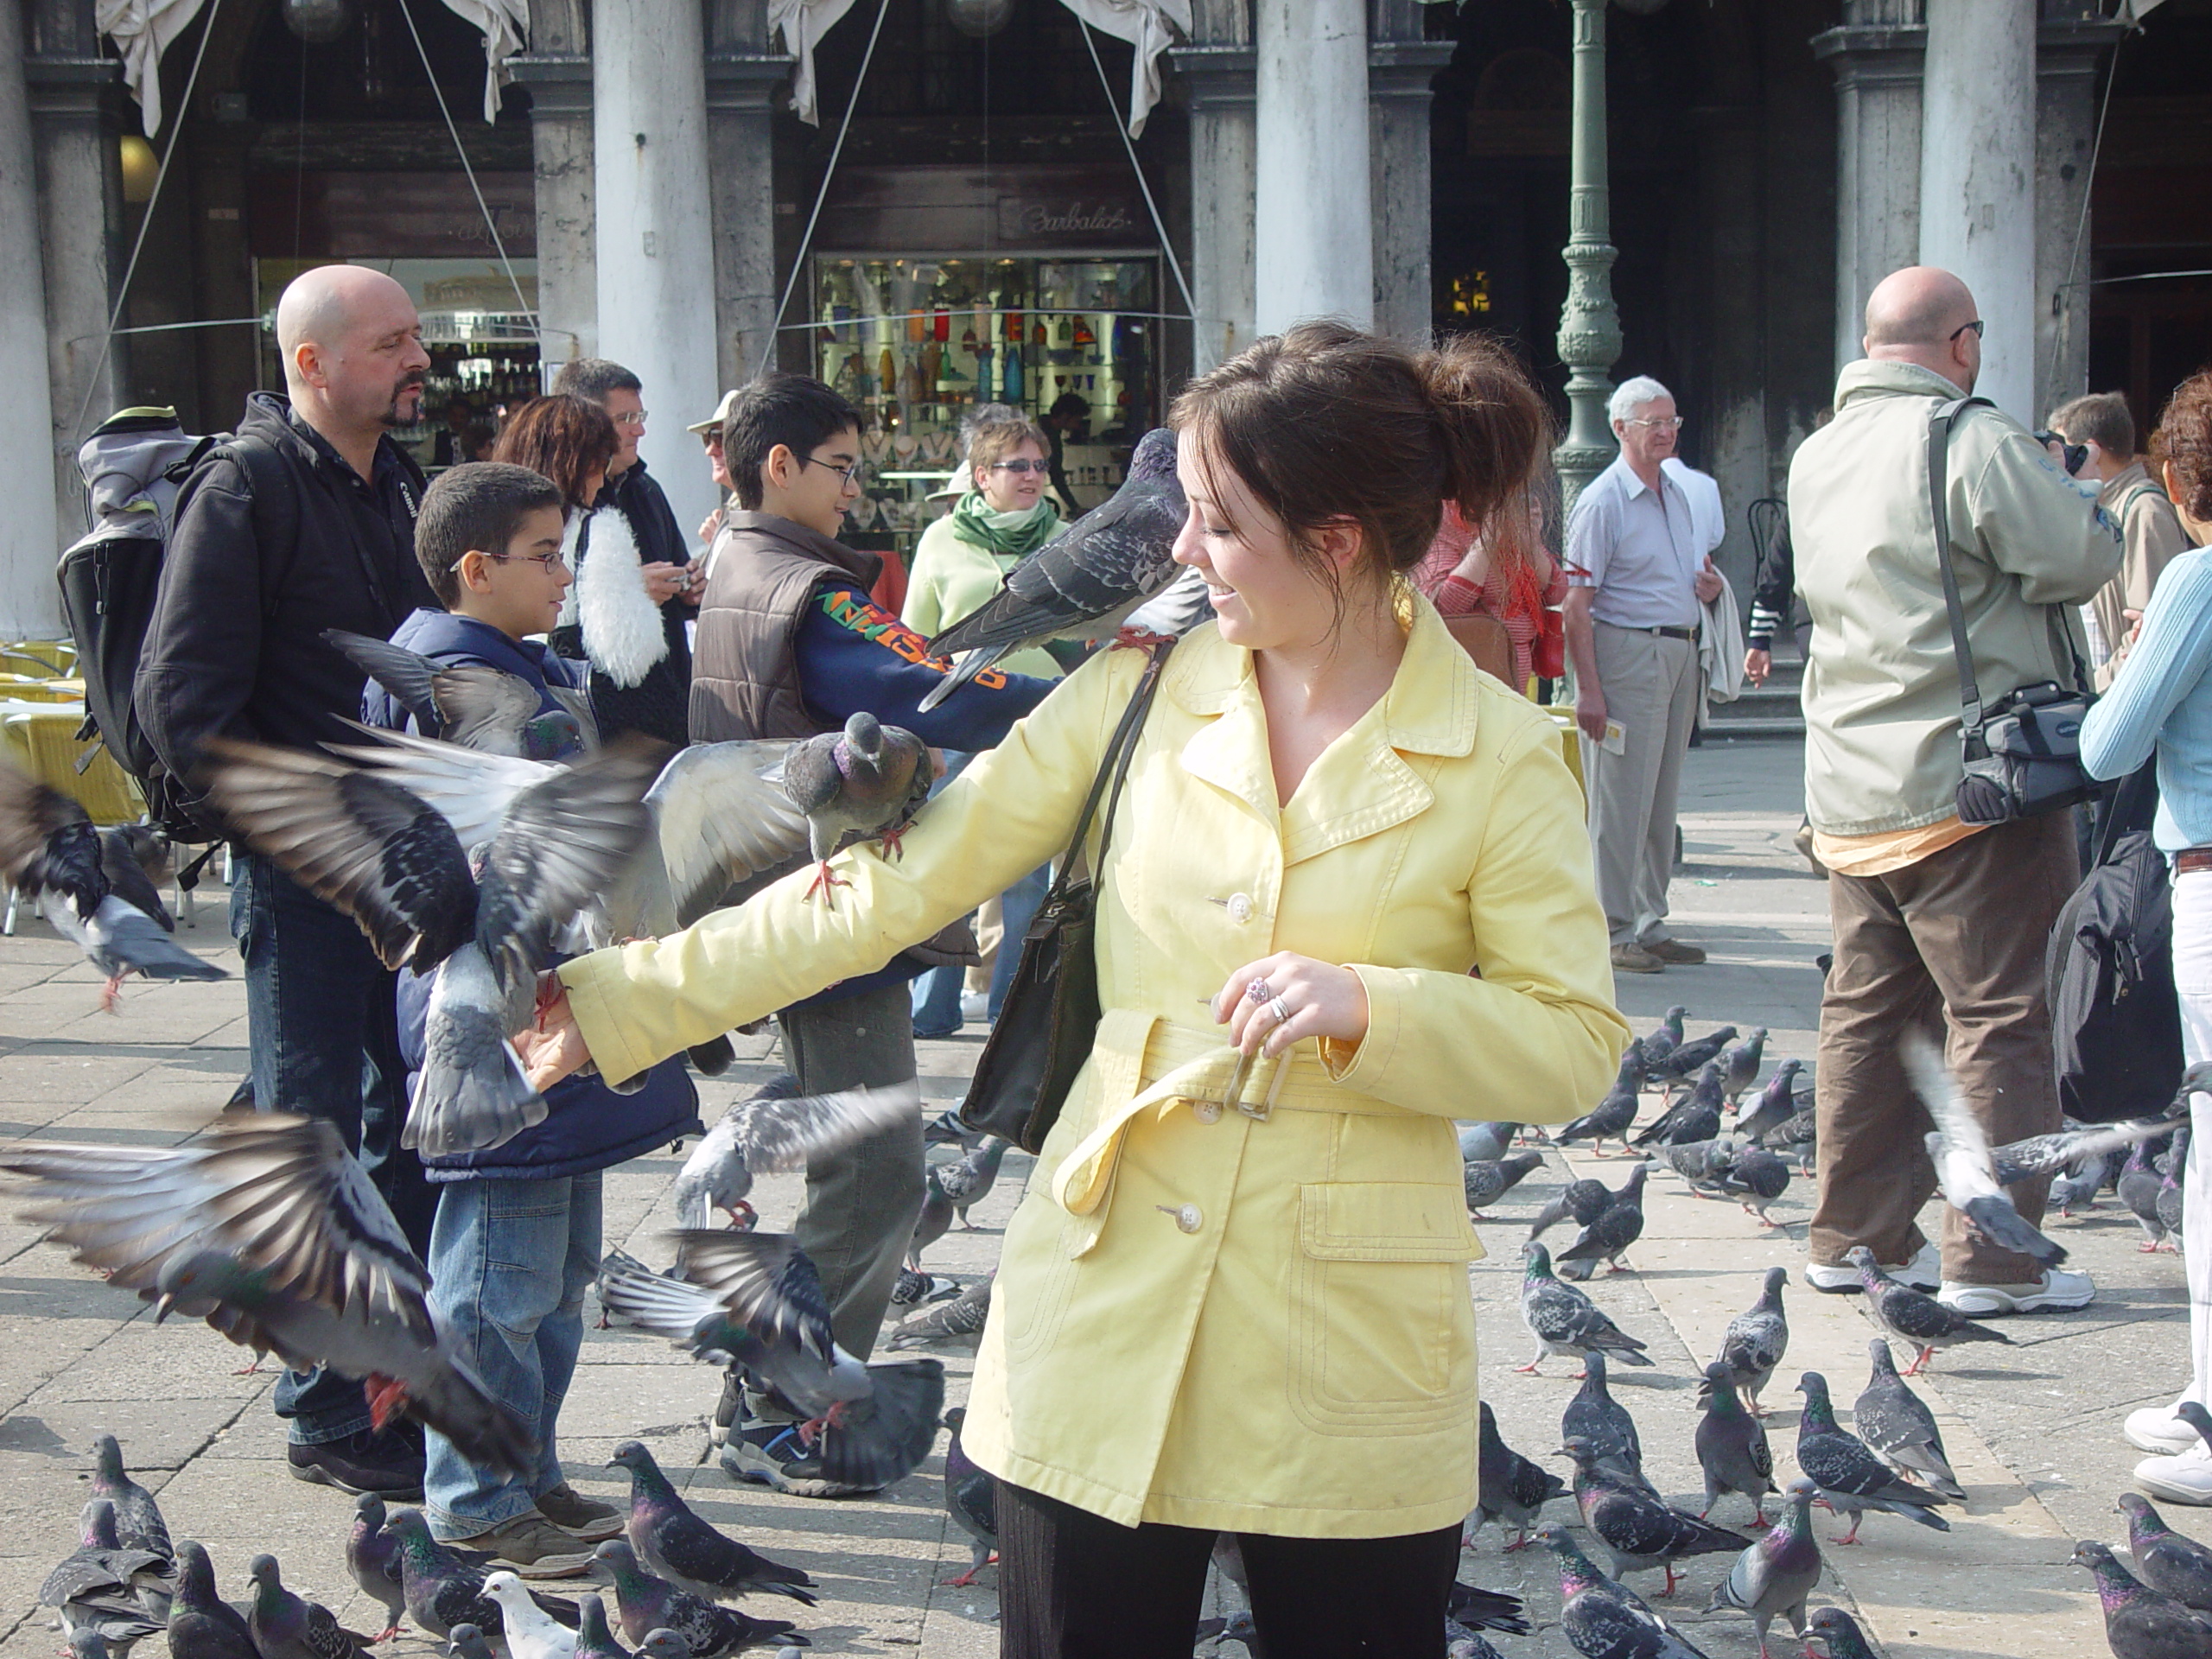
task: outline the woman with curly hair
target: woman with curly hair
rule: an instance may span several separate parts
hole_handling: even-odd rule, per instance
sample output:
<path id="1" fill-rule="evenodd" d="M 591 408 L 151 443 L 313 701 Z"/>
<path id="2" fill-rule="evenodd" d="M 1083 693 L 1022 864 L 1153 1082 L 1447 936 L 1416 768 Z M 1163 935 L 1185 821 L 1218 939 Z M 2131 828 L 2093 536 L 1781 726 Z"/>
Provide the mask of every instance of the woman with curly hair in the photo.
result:
<path id="1" fill-rule="evenodd" d="M 2145 611 L 2139 633 L 2107 694 L 2089 712 L 2081 736 L 2083 761 L 2094 776 L 2115 779 L 2134 771 L 2155 753 L 2159 800 L 2152 836 L 2172 866 L 2172 954 L 2185 1057 L 2192 1063 L 2212 1058 L 2212 552 L 2203 545 L 2212 536 L 2212 370 L 2185 381 L 2171 397 L 2152 442 L 2152 462 L 2195 546 L 2166 566 Z M 2185 1174 L 2183 1238 L 2190 1310 L 2191 1379 L 2181 1400 L 2212 1403 L 2212 1096 L 2194 1093 Z M 2153 1407 L 2131 1413 L 2124 1429 L 2128 1440 L 2154 1454 L 2136 1465 L 2136 1481 L 2162 1500 L 2212 1505 L 2212 1452 L 2171 1408 Z"/>

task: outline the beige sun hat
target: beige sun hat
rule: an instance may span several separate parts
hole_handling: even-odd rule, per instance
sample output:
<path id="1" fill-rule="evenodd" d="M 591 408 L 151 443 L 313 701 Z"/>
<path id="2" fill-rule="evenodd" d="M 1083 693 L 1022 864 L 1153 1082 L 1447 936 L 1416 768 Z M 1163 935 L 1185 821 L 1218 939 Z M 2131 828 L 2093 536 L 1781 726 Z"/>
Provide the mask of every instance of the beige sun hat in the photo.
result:
<path id="1" fill-rule="evenodd" d="M 713 415 L 707 419 L 691 424 L 685 429 L 691 434 L 703 435 L 723 426 L 740 393 L 735 389 L 724 392 Z"/>

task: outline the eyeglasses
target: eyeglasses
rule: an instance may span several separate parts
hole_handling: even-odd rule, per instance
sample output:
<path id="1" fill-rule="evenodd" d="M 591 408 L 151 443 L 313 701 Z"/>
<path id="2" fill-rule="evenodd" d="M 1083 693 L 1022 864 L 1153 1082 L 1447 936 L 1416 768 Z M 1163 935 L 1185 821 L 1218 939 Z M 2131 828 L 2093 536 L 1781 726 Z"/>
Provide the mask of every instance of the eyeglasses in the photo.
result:
<path id="1" fill-rule="evenodd" d="M 1961 334 L 1971 330 L 1979 340 L 1983 338 L 1986 326 L 1985 320 L 1977 318 L 1961 325 L 1948 336 L 1948 342 L 1955 342 Z"/>
<path id="2" fill-rule="evenodd" d="M 631 427 L 643 427 L 649 418 L 649 411 L 640 410 L 612 415 L 611 418 L 618 426 Z"/>
<path id="3" fill-rule="evenodd" d="M 484 556 L 494 563 L 504 563 L 512 562 L 534 563 L 548 575 L 563 565 L 563 555 L 557 550 L 543 554 L 515 556 L 505 553 L 492 553 Z"/>
<path id="4" fill-rule="evenodd" d="M 849 485 L 854 482 L 862 464 L 861 460 L 855 459 L 849 466 L 838 467 L 833 461 L 822 460 L 810 456 L 800 456 L 799 460 L 802 466 L 821 466 L 837 474 L 842 482 Z"/>
<path id="5" fill-rule="evenodd" d="M 1666 430 L 1678 429 L 1684 423 L 1680 416 L 1659 418 L 1633 418 L 1624 421 L 1623 425 Z"/>
<path id="6" fill-rule="evenodd" d="M 986 470 L 1003 470 L 1018 474 L 1043 474 L 1049 470 L 1050 461 L 1041 459 L 1018 458 L 989 464 Z"/>

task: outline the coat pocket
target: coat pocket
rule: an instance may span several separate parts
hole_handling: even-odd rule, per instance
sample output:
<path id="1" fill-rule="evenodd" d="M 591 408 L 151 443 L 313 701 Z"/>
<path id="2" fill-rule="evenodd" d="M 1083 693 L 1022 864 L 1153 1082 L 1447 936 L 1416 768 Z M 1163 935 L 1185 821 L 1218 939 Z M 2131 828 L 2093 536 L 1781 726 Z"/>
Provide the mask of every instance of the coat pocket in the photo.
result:
<path id="1" fill-rule="evenodd" d="M 1424 1183 L 1325 1183 L 1300 1188 L 1300 1233 L 1292 1273 L 1287 1377 L 1293 1411 L 1308 1427 L 1326 1433 L 1425 1433 L 1473 1421 L 1475 1408 L 1473 1321 L 1466 1267 L 1479 1253 L 1459 1187 Z"/>

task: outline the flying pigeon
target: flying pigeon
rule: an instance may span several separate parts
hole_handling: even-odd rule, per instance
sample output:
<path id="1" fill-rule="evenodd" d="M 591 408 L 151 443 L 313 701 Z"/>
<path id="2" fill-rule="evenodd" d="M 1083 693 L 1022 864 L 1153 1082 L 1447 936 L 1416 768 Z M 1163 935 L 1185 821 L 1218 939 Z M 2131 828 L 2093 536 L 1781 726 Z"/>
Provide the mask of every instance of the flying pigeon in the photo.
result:
<path id="1" fill-rule="evenodd" d="M 1620 1330 L 1582 1291 L 1555 1278 L 1547 1248 L 1532 1241 L 1522 1246 L 1526 1265 L 1521 1299 L 1522 1320 L 1537 1340 L 1537 1351 L 1530 1362 L 1516 1370 L 1534 1374 L 1546 1357 L 1560 1354 L 1584 1356 L 1594 1351 L 1605 1351 L 1629 1365 L 1650 1366 L 1655 1363 L 1642 1351 L 1649 1345 Z"/>
<path id="2" fill-rule="evenodd" d="M 1753 1088 L 1761 1066 L 1764 1046 L 1769 1033 L 1766 1027 L 1758 1027 L 1747 1040 L 1725 1050 L 1719 1059 L 1723 1072 L 1723 1088 L 1731 1112 L 1738 1110 L 1742 1095 Z"/>
<path id="3" fill-rule="evenodd" d="M 1617 1465 L 1641 1481 L 1643 1451 L 1637 1431 L 1630 1414 L 1609 1394 L 1605 1356 L 1594 1351 L 1586 1357 L 1586 1370 L 1581 1388 L 1562 1412 L 1561 1440 L 1580 1440 L 1590 1446 L 1596 1459 Z"/>
<path id="4" fill-rule="evenodd" d="M 1568 1182 L 1531 1224 L 1530 1240 L 1539 1239 L 1544 1231 L 1564 1220 L 1573 1219 L 1580 1229 L 1587 1229 L 1611 1202 L 1615 1193 L 1594 1179 L 1582 1178 Z"/>
<path id="5" fill-rule="evenodd" d="M 677 1232 L 679 1280 L 602 1269 L 602 1290 L 614 1309 L 711 1364 L 741 1362 L 804 1417 L 801 1436 L 817 1446 L 825 1479 L 874 1491 L 902 1478 L 926 1456 L 934 1438 L 944 1385 L 942 1363 L 929 1357 L 864 1363 L 836 1344 L 817 1273 L 789 1235 L 692 1230 Z"/>
<path id="6" fill-rule="evenodd" d="M 1920 1481 L 1953 1500 L 1963 1503 L 1967 1497 L 1952 1468 L 1932 1412 L 1898 1376 L 1887 1340 L 1878 1337 L 1868 1344 L 1872 1369 L 1868 1384 L 1853 1406 L 1853 1431 L 1865 1444 L 1900 1475 Z"/>
<path id="7" fill-rule="evenodd" d="M 151 883 L 126 883 L 121 893 L 109 874 L 102 840 L 82 806 L 67 795 L 0 762 L 0 880 L 34 904 L 54 929 L 70 939 L 106 976 L 99 1003 L 113 1013 L 122 981 L 133 971 L 155 979 L 215 980 L 228 977 L 227 971 L 174 943 L 162 920 L 142 907 Z M 167 917 L 156 894 L 155 911 Z M 130 899 L 135 885 L 140 902 Z"/>
<path id="8" fill-rule="evenodd" d="M 1576 1464 L 1575 1496 L 1586 1525 L 1611 1558 L 1613 1577 L 1618 1580 L 1631 1573 L 1661 1569 L 1667 1574 L 1661 1598 L 1671 1597 L 1675 1588 L 1675 1561 L 1684 1557 L 1740 1551 L 1744 1543 L 1742 1536 L 1671 1508 L 1647 1488 L 1637 1487 L 1599 1463 L 1594 1446 L 1580 1437 L 1568 1437 L 1561 1447 Z"/>
<path id="9" fill-rule="evenodd" d="M 81 1262 L 108 1271 L 109 1281 L 156 1304 L 157 1323 L 179 1310 L 258 1353 L 274 1352 L 299 1371 L 321 1366 L 363 1381 L 375 1425 L 404 1415 L 444 1434 L 474 1461 L 513 1474 L 536 1470 L 538 1452 L 532 1433 L 497 1404 L 459 1352 L 428 1301 L 429 1276 L 380 1195 L 327 1121 L 268 1113 L 218 1116 L 197 1139 L 169 1148 L 24 1142 L 0 1154 L 0 1168 L 35 1182 L 26 1218 L 41 1224 Z"/>
<path id="10" fill-rule="evenodd" d="M 1708 1518 L 1723 1493 L 1735 1491 L 1751 1499 L 1758 1524 L 1764 1527 L 1764 1497 L 1774 1491 L 1772 1452 L 1764 1427 L 1743 1407 L 1726 1363 L 1717 1361 L 1707 1366 L 1700 1396 L 1705 1408 L 1694 1434 L 1694 1447 L 1704 1478 L 1706 1507 L 1700 1518 Z"/>
<path id="11" fill-rule="evenodd" d="M 1845 1261 L 1859 1269 L 1866 1311 L 1878 1327 L 1916 1351 L 1916 1357 L 1904 1376 L 1919 1375 L 1936 1351 L 1964 1342 L 1986 1341 L 2012 1345 L 2012 1338 L 1998 1330 L 1976 1323 L 1924 1293 L 1900 1282 L 1881 1269 L 1866 1247 L 1856 1246 L 1846 1252 Z"/>
<path id="12" fill-rule="evenodd" d="M 1718 1359 L 1726 1368 L 1730 1382 L 1743 1393 L 1745 1403 L 1755 1415 L 1764 1414 L 1758 1401 L 1758 1394 L 1787 1353 L 1789 1333 L 1782 1295 L 1789 1276 L 1786 1269 L 1777 1267 L 1767 1270 L 1761 1294 L 1751 1308 L 1732 1319 L 1725 1332 Z"/>
<path id="13" fill-rule="evenodd" d="M 1481 1213 L 1484 1207 L 1497 1201 L 1534 1170 L 1542 1166 L 1543 1154 L 1533 1151 L 1518 1154 L 1499 1160 L 1470 1160 L 1463 1162 L 1463 1180 L 1467 1206 L 1472 1218 L 1480 1222 L 1491 1219 Z"/>
<path id="14" fill-rule="evenodd" d="M 2198 1611 L 2212 1611 L 2212 1548 L 2171 1529 L 2146 1499 L 2133 1492 L 2122 1492 L 2117 1503 L 2128 1522 L 2130 1551 L 2134 1561 L 2136 1576 L 2152 1588 Z"/>
<path id="15" fill-rule="evenodd" d="M 1627 1132 L 1633 1124 L 1638 1107 L 1638 1093 L 1643 1065 L 1643 1051 L 1632 1041 L 1624 1056 L 1615 1085 L 1592 1111 L 1570 1122 L 1552 1135 L 1552 1144 L 1561 1147 L 1585 1139 L 1591 1140 L 1594 1156 L 1605 1156 L 1603 1142 L 1610 1139 L 1621 1141 L 1624 1153 L 1628 1148 Z"/>
<path id="16" fill-rule="evenodd" d="M 124 1547 L 151 1551 L 169 1560 L 175 1558 L 168 1528 L 152 1494 L 130 1478 L 124 1469 L 120 1446 L 114 1435 L 103 1433 L 94 1439 L 95 1466 L 90 1484 L 93 1496 L 109 1500 L 115 1507 L 118 1538 Z"/>
<path id="17" fill-rule="evenodd" d="M 499 1634 L 504 1629 L 500 1605 L 484 1592 L 488 1573 L 484 1567 L 435 1539 L 419 1510 L 405 1510 L 392 1512 L 386 1524 L 397 1541 L 405 1606 L 418 1626 L 435 1637 L 452 1637 L 458 1626 L 473 1625 L 484 1634 Z M 537 1608 L 564 1625 L 582 1617 L 575 1603 L 532 1591 L 531 1598 Z"/>
<path id="18" fill-rule="evenodd" d="M 675 1180 L 673 1194 L 678 1217 L 684 1227 L 707 1229 L 718 1210 L 745 1227 L 757 1223 L 757 1212 L 747 1199 L 756 1175 L 802 1173 L 814 1158 L 835 1153 L 910 1121 L 920 1109 L 918 1079 L 881 1087 L 862 1087 L 813 1096 L 762 1093 L 734 1103 L 696 1145 Z"/>
<path id="19" fill-rule="evenodd" d="M 1642 1201 L 1649 1165 L 1640 1163 L 1631 1169 L 1622 1189 L 1613 1195 L 1604 1211 L 1584 1229 L 1580 1236 L 1554 1258 L 1561 1272 L 1577 1278 L 1587 1277 L 1599 1260 L 1606 1261 L 1611 1274 L 1627 1270 L 1619 1258 L 1642 1236 L 1644 1224 Z"/>
<path id="20" fill-rule="evenodd" d="M 1725 1025 L 1705 1036 L 1680 1044 L 1662 1058 L 1650 1064 L 1647 1072 L 1652 1081 L 1669 1087 L 1701 1071 L 1706 1065 L 1715 1063 L 1738 1035 L 1738 1027 Z"/>
<path id="21" fill-rule="evenodd" d="M 1783 1516 L 1759 1539 L 1743 1551 L 1726 1578 L 1714 1587 L 1705 1611 L 1728 1605 L 1747 1612 L 1751 1618 L 1760 1646 L 1761 1659 L 1769 1659 L 1765 1637 L 1773 1618 L 1782 1617 L 1794 1633 L 1805 1624 L 1805 1603 L 1823 1573 L 1823 1563 L 1808 1513 L 1818 1490 L 1811 1481 L 1802 1478 L 1792 1481 L 1786 1490 Z"/>
<path id="22" fill-rule="evenodd" d="M 1998 1183 L 2006 1187 L 2038 1175 L 2055 1174 L 2065 1168 L 2082 1166 L 2087 1160 L 2126 1150 L 2134 1145 L 2169 1134 L 2177 1127 L 2172 1119 L 2167 1118 L 2064 1129 L 2052 1134 L 2033 1136 L 1995 1148 L 1990 1155 Z"/>
<path id="23" fill-rule="evenodd" d="M 632 1440 L 616 1446 L 609 1465 L 628 1470 L 632 1489 L 626 1531 L 634 1552 L 655 1573 L 696 1596 L 719 1600 L 753 1592 L 781 1594 L 809 1605 L 815 1605 L 814 1582 L 803 1570 L 773 1561 L 721 1533 L 691 1510 L 641 1442 Z"/>
<path id="24" fill-rule="evenodd" d="M 368 1659 L 368 1637 L 342 1628 L 328 1608 L 302 1599 L 283 1586 L 276 1557 L 263 1553 L 252 1557 L 248 1568 L 255 1587 L 248 1614 L 249 1627 L 261 1659 Z M 537 1659 L 536 1656 L 516 1654 L 513 1659 Z"/>
<path id="25" fill-rule="evenodd" d="M 505 1643 L 511 1659 L 573 1659 L 575 1645 L 575 1631 L 547 1615 L 532 1599 L 532 1592 L 512 1571 L 492 1571 L 484 1580 L 484 1593 L 500 1608 Z"/>
<path id="26" fill-rule="evenodd" d="M 1750 1112 L 1740 1115 L 1734 1128 L 1737 1135 L 1754 1144 L 1796 1115 L 1795 1081 L 1803 1067 L 1800 1060 L 1784 1060 L 1764 1090 L 1758 1102 Z"/>
<path id="27" fill-rule="evenodd" d="M 1479 1402 L 1478 1501 L 1468 1529 L 1470 1535 L 1488 1522 L 1496 1521 L 1503 1530 L 1513 1535 L 1504 1546 L 1508 1554 L 1529 1547 L 1530 1529 L 1538 1524 L 1545 1503 L 1567 1492 L 1567 1484 L 1558 1477 L 1505 1445 L 1497 1428 L 1494 1410 L 1487 1400 Z"/>
<path id="28" fill-rule="evenodd" d="M 733 884 L 790 867 L 809 849 L 808 820 L 787 792 L 782 769 L 791 746 L 769 740 L 692 745 L 678 751 L 661 770 L 643 798 L 654 826 L 652 834 L 606 899 L 593 941 L 607 944 L 631 938 L 659 937 L 690 925 L 726 901 Z M 725 1039 L 702 1058 L 707 1065 L 727 1066 Z"/>
<path id="29" fill-rule="evenodd" d="M 1792 1179 L 1786 1161 L 1777 1155 L 1759 1147 L 1730 1144 L 1723 1153 L 1715 1171 L 1720 1192 L 1738 1197 L 1745 1211 L 1754 1216 L 1761 1225 L 1771 1228 L 1783 1226 L 1766 1213 L 1768 1206 L 1787 1191 Z"/>
<path id="30" fill-rule="evenodd" d="M 929 1165 L 925 1171 L 925 1197 L 909 1244 L 906 1260 L 910 1267 L 918 1269 L 922 1252 L 942 1238 L 950 1229 L 955 1212 L 954 1205 L 943 1184 L 941 1172 L 944 1166 Z"/>
<path id="31" fill-rule="evenodd" d="M 2067 1252 L 2021 1216 L 1997 1178 L 1986 1135 L 1931 1039 L 1915 1033 L 1901 1043 L 1901 1052 L 1908 1072 L 1936 1126 L 1926 1141 L 1946 1202 L 1965 1217 L 1974 1232 L 1996 1247 L 2028 1255 L 2047 1268 L 2065 1261 Z"/>
<path id="32" fill-rule="evenodd" d="M 988 1136 L 957 1162 L 936 1166 L 938 1185 L 950 1200 L 963 1227 L 974 1228 L 968 1211 L 987 1197 L 998 1178 L 1001 1164 L 1012 1142 L 999 1136 Z"/>
<path id="33" fill-rule="evenodd" d="M 118 1541 L 114 1506 L 105 1498 L 95 1497 L 82 1507 L 79 1547 L 48 1573 L 38 1592 L 39 1603 L 56 1609 L 66 1636 L 85 1629 L 97 1635 L 114 1653 L 124 1655 L 136 1642 L 163 1630 L 171 1611 L 174 1581 L 168 1562 L 154 1551 L 124 1548 Z"/>
<path id="34" fill-rule="evenodd" d="M 2149 1142 L 2138 1142 L 2119 1176 L 2116 1189 L 2120 1201 L 2135 1215 L 2145 1235 L 2145 1241 L 2137 1246 L 2139 1252 L 2151 1253 L 2170 1249 L 2177 1254 L 2179 1246 L 2171 1242 L 2171 1230 L 2158 1212 L 2158 1193 L 2164 1179 L 2150 1161 Z"/>
<path id="35" fill-rule="evenodd" d="M 1696 1082 L 1688 1096 L 1677 1101 L 1630 1138 L 1633 1145 L 1639 1147 L 1707 1141 L 1715 1138 L 1720 1128 L 1723 1103 L 1720 1067 L 1710 1061 L 1700 1068 Z M 1677 1056 L 1688 1050 L 1676 1050 Z"/>
<path id="36" fill-rule="evenodd" d="M 691 1659 L 715 1659 L 773 1639 L 808 1646 L 790 1621 L 754 1618 L 684 1590 L 645 1569 L 628 1541 L 613 1538 L 600 1544 L 594 1553 L 601 1568 L 610 1575 L 622 1629 L 632 1641 L 644 1643 L 649 1633 L 666 1630 L 681 1637 Z"/>
<path id="37" fill-rule="evenodd" d="M 932 1341 L 950 1339 L 979 1339 L 990 1307 L 993 1278 L 987 1276 L 970 1284 L 957 1298 L 939 1302 L 902 1323 L 891 1333 L 886 1347 L 895 1352 Z"/>
<path id="38" fill-rule="evenodd" d="M 177 1576 L 168 1624 L 168 1643 L 172 1659 L 260 1659 L 248 1621 L 220 1598 L 207 1552 L 200 1543 L 187 1539 L 176 1546 Z"/>
<path id="39" fill-rule="evenodd" d="M 1934 1512 L 1936 1506 L 1952 1501 L 1941 1493 L 1900 1479 L 1857 1437 L 1838 1427 L 1825 1378 L 1819 1372 L 1804 1372 L 1799 1386 L 1807 1397 L 1796 1441 L 1796 1460 L 1803 1474 L 1819 1486 L 1823 1501 L 1834 1512 L 1853 1516 L 1852 1529 L 1836 1543 L 1855 1544 L 1865 1511 L 1871 1509 L 1897 1515 L 1939 1531 L 1949 1531 L 1949 1522 Z"/>
<path id="40" fill-rule="evenodd" d="M 429 733 L 452 743 L 484 753 L 550 762 L 597 745 L 597 732 L 568 708 L 541 715 L 538 690 L 522 677 L 483 664 L 446 664 L 385 640 L 333 628 L 323 631 L 321 639 L 346 656 L 365 676 L 382 687 Z"/>
<path id="41" fill-rule="evenodd" d="M 1509 1155 L 1515 1137 L 1523 1126 L 1516 1122 L 1483 1121 L 1462 1122 L 1457 1125 L 1457 1136 L 1463 1162 L 1497 1162 Z"/>
<path id="42" fill-rule="evenodd" d="M 882 725 L 873 715 L 859 710 L 849 717 L 842 731 L 819 734 L 791 744 L 782 763 L 782 785 L 792 804 L 806 817 L 811 853 L 818 870 L 810 891 L 830 896 L 830 888 L 849 884 L 833 874 L 827 861 L 836 852 L 865 841 L 877 841 L 886 852 L 893 852 L 915 812 L 927 798 L 938 770 L 926 745 L 906 728 Z"/>
<path id="43" fill-rule="evenodd" d="M 1559 1562 L 1562 1602 L 1561 1629 L 1570 1643 L 1583 1659 L 1706 1659 L 1705 1653 L 1675 1630 L 1630 1589 L 1601 1573 L 1576 1545 L 1565 1528 L 1554 1524 L 1541 1529 L 1537 1538 L 1553 1550 Z"/>
<path id="44" fill-rule="evenodd" d="M 988 1564 L 998 1547 L 995 1479 L 978 1467 L 968 1455 L 959 1436 L 966 1416 L 965 1408 L 955 1408 L 946 1412 L 944 1421 L 950 1434 L 945 1456 L 944 1497 L 948 1516 L 971 1539 L 971 1561 L 966 1572 L 944 1582 L 945 1588 L 972 1586 L 982 1567 Z"/>
<path id="45" fill-rule="evenodd" d="M 2102 1543 L 2084 1541 L 2076 1544 L 2072 1560 L 2093 1573 L 2104 1618 L 2107 1642 L 2116 1659 L 2195 1659 L 2212 1650 L 2212 1614 L 2196 1610 L 2137 1580 Z"/>
<path id="46" fill-rule="evenodd" d="M 1832 1606 L 1815 1611 L 1802 1634 L 1808 1641 L 1822 1641 L 1827 1648 L 1827 1659 L 1878 1659 L 1853 1617 L 1840 1609 Z"/>
<path id="47" fill-rule="evenodd" d="M 1111 499 L 1083 516 L 1009 570 L 998 594 L 976 611 L 927 642 L 932 658 L 965 652 L 943 682 L 924 698 L 919 708 L 925 712 L 1009 653 L 1053 639 L 1110 639 L 1130 613 L 1181 575 L 1172 552 L 1189 512 L 1176 469 L 1176 435 L 1156 428 L 1139 441 L 1121 486 Z"/>
<path id="48" fill-rule="evenodd" d="M 1649 1068 L 1656 1066 L 1683 1041 L 1684 1022 L 1689 1010 L 1679 1005 L 1668 1009 L 1659 1027 L 1649 1035 L 1640 1039 L 1647 1076 Z"/>

